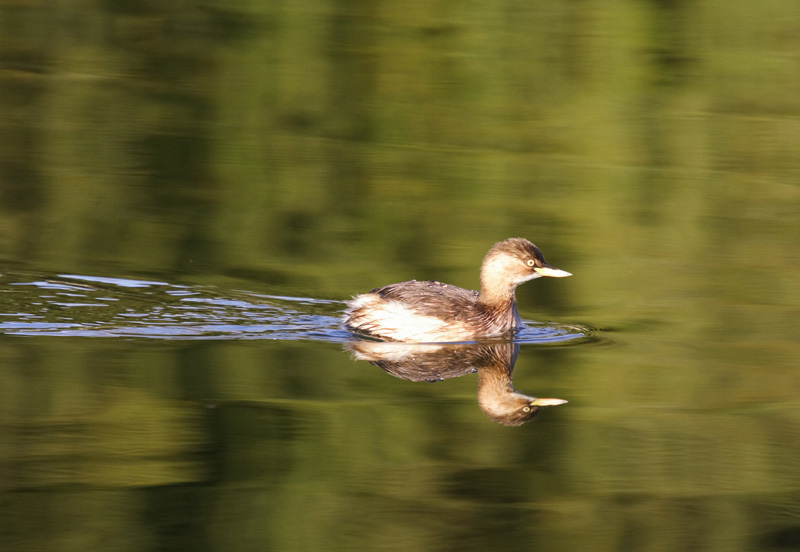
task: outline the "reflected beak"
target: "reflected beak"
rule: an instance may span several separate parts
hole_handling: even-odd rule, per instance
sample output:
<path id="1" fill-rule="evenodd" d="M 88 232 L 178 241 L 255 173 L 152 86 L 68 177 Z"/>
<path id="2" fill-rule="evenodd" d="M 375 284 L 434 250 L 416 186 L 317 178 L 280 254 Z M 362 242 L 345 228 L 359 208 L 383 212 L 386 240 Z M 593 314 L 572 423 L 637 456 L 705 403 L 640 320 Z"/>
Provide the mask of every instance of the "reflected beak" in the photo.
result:
<path id="1" fill-rule="evenodd" d="M 531 401 L 530 406 L 555 406 L 567 403 L 568 401 L 562 399 L 552 398 L 536 398 Z"/>
<path id="2" fill-rule="evenodd" d="M 534 271 L 541 276 L 554 277 L 567 277 L 573 275 L 566 271 L 548 265 L 541 267 L 534 267 Z"/>

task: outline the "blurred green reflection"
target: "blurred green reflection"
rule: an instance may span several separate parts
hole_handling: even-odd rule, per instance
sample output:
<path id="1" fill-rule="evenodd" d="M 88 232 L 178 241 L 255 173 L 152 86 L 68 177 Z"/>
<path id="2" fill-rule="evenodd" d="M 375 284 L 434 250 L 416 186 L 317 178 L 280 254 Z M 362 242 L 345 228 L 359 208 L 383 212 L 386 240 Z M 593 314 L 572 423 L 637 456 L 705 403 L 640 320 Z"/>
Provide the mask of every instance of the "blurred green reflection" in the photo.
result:
<path id="1" fill-rule="evenodd" d="M 474 289 L 479 260 L 490 244 L 512 235 L 530 238 L 576 277 L 518 290 L 523 317 L 598 328 L 606 340 L 569 347 L 523 347 L 513 384 L 570 400 L 530 425 L 510 429 L 489 422 L 475 406 L 475 376 L 429 385 L 401 381 L 349 358 L 337 344 L 201 342 L 0 337 L 0 547 L 4 550 L 520 549 L 773 550 L 799 547 L 797 363 L 800 292 L 800 94 L 796 2 L 587 2 L 458 4 L 443 2 L 329 3 L 115 2 L 31 3 L 0 0 L 0 270 L 144 279 L 287 296 L 339 300 L 389 282 L 433 278 Z M 2 316 L 25 310 L 0 287 Z"/>

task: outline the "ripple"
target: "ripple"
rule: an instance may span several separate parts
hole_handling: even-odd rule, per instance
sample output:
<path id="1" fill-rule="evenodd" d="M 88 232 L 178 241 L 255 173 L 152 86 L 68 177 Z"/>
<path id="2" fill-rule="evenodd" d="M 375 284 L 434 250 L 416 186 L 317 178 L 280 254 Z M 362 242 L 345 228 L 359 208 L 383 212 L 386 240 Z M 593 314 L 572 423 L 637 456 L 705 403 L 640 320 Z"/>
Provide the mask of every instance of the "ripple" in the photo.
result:
<path id="1" fill-rule="evenodd" d="M 160 281 L 61 274 L 54 278 L 30 275 L 4 274 L 0 278 L 0 333 L 23 336 L 110 337 L 174 340 L 201 339 L 236 340 L 305 340 L 339 342 L 351 340 L 352 336 L 343 328 L 340 317 L 345 305 L 342 301 L 254 293 L 242 290 L 222 291 L 214 287 L 175 285 Z M 527 321 L 527 325 L 515 337 L 515 341 L 526 344 L 557 345 L 579 341 L 587 337 L 588 331 L 580 327 Z"/>
<path id="2" fill-rule="evenodd" d="M 524 326 L 516 334 L 513 341 L 522 344 L 554 345 L 575 344 L 589 340 L 594 339 L 589 329 L 578 325 L 568 325 L 553 323 L 546 323 L 527 320 L 524 320 Z"/>

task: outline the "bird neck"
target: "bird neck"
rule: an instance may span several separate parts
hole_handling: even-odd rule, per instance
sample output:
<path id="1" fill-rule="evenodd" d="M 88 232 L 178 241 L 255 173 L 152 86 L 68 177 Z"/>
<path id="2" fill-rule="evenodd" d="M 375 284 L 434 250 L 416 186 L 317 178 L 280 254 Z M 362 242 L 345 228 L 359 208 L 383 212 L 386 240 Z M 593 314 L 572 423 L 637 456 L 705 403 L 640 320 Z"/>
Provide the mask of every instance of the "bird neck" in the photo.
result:
<path id="1" fill-rule="evenodd" d="M 495 309 L 507 309 L 515 304 L 515 290 L 516 286 L 509 284 L 507 280 L 487 271 L 483 271 L 481 275 L 481 286 L 480 297 L 482 302 Z"/>

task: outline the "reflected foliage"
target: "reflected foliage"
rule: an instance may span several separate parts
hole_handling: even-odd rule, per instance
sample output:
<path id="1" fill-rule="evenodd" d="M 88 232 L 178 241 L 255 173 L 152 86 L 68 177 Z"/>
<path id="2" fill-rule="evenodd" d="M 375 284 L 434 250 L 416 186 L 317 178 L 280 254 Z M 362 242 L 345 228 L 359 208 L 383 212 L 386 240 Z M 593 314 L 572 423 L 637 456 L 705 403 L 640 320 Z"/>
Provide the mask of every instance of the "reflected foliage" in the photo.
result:
<path id="1" fill-rule="evenodd" d="M 548 389 L 571 400 L 568 408 L 552 409 L 537 424 L 511 429 L 487 422 L 474 407 L 474 383 L 462 377 L 440 387 L 407 383 L 351 361 L 337 345 L 165 342 L 5 337 L 0 352 L 0 507 L 0 548 L 14 550 L 153 549 L 451 549 L 652 550 L 786 548 L 796 544 L 798 507 L 797 320 L 800 301 L 800 183 L 797 4 L 793 2 L 505 2 L 466 5 L 446 2 L 171 2 L 78 0 L 70 3 L 0 1 L 0 272 L 141 278 L 284 296 L 340 300 L 391 281 L 439 279 L 470 289 L 477 285 L 475 259 L 500 238 L 526 235 L 576 275 L 567 281 L 519 289 L 522 317 L 614 329 L 609 346 L 523 348 L 522 359 L 537 369 L 515 374 L 520 389 Z M 48 322 L 67 315 L 49 310 Z"/>

